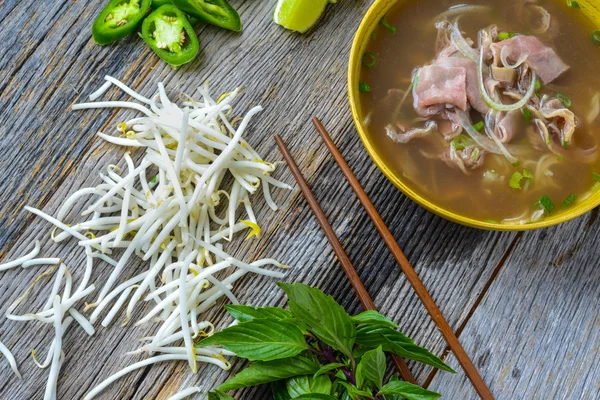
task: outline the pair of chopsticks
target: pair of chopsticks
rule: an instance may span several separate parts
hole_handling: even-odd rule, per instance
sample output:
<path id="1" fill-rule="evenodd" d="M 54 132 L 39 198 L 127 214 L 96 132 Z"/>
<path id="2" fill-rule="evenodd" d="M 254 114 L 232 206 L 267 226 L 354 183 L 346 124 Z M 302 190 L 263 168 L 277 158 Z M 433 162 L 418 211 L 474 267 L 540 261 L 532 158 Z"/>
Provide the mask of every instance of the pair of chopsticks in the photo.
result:
<path id="1" fill-rule="evenodd" d="M 494 399 L 492 394 L 429 293 L 385 224 L 364 190 L 320 121 L 314 117 L 313 122 L 322 139 L 347 180 L 359 199 L 386 244 L 431 317 L 437 326 L 480 397 L 485 400 Z M 274 135 L 277 145 L 315 216 L 336 254 L 347 276 L 364 308 L 370 310 L 376 310 L 375 305 L 333 230 L 319 204 L 282 139 L 279 135 Z M 405 362 L 398 357 L 394 357 L 394 362 L 398 371 L 403 379 L 412 383 L 416 383 Z"/>

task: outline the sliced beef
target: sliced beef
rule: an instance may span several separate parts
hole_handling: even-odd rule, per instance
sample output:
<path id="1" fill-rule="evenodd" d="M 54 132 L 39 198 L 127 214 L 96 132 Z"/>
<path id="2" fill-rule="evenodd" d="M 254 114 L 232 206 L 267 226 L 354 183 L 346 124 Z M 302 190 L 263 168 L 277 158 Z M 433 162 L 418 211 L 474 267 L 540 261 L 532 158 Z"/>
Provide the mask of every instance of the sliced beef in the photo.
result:
<path id="1" fill-rule="evenodd" d="M 447 105 L 457 107 L 463 110 L 467 110 L 466 72 L 465 68 L 455 67 L 444 67 L 436 65 L 431 65 L 420 68 L 418 75 L 418 81 L 413 89 L 414 107 L 418 114 L 424 116 L 429 116 L 433 115 L 430 107 L 434 107 L 434 111 L 441 112 Z"/>
<path id="2" fill-rule="evenodd" d="M 501 54 L 502 49 L 506 47 L 507 57 L 511 62 L 515 62 L 524 54 L 528 56 L 526 61 L 529 65 L 538 75 L 544 83 L 550 83 L 567 70 L 570 67 L 564 63 L 552 48 L 544 45 L 538 38 L 531 36 L 523 36 L 519 35 L 499 42 L 493 43 L 491 46 L 493 52 L 498 55 Z"/>
<path id="3" fill-rule="evenodd" d="M 514 137 L 516 133 L 516 129 L 515 118 L 522 118 L 520 111 L 516 110 L 506 112 L 502 112 L 497 114 L 495 124 L 495 132 L 497 136 L 501 143 L 509 143 Z"/>
<path id="4" fill-rule="evenodd" d="M 487 113 L 489 109 L 479 91 L 478 86 L 477 73 L 478 75 L 477 67 L 474 62 L 467 58 L 455 56 L 453 57 L 443 57 L 439 56 L 432 64 L 447 68 L 464 68 L 466 75 L 466 83 L 467 99 L 473 108 L 483 114 Z"/>

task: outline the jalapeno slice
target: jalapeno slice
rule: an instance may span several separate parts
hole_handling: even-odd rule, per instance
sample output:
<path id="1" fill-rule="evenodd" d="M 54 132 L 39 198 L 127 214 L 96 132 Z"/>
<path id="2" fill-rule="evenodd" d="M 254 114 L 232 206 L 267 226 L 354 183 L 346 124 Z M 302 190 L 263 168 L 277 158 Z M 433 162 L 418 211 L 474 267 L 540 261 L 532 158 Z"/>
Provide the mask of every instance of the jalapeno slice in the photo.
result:
<path id="1" fill-rule="evenodd" d="M 225 0 L 172 0 L 173 4 L 186 13 L 203 21 L 223 28 L 235 31 L 241 31 L 242 27 L 239 15 L 235 9 Z"/>
<path id="2" fill-rule="evenodd" d="M 105 8 L 99 14 L 92 26 L 92 35 L 96 43 L 102 45 L 108 44 L 125 37 L 132 33 L 141 22 L 151 8 L 151 0 L 111 0 Z"/>
<path id="3" fill-rule="evenodd" d="M 168 5 L 172 4 L 172 1 L 170 0 L 151 0 L 152 9 L 155 10 L 164 5 Z"/>
<path id="4" fill-rule="evenodd" d="M 171 65 L 178 66 L 191 61 L 199 53 L 199 45 L 197 36 L 193 28 L 189 22 L 185 14 L 173 5 L 163 5 L 153 12 L 143 21 L 142 28 L 142 37 L 158 56 Z"/>

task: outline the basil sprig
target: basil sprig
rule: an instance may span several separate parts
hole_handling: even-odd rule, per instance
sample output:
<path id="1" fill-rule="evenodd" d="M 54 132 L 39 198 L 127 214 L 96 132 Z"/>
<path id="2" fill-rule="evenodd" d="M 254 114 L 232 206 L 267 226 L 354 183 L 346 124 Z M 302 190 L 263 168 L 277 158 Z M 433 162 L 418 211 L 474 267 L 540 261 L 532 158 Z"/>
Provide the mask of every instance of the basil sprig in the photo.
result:
<path id="1" fill-rule="evenodd" d="M 290 309 L 236 305 L 225 306 L 229 313 L 237 319 L 237 324 L 216 333 L 198 343 L 198 347 L 219 345 L 243 358 L 253 361 L 249 366 L 222 384 L 209 394 L 209 400 L 233 400 L 226 392 L 245 387 L 271 383 L 274 400 L 306 399 L 319 400 L 393 399 L 424 400 L 438 399 L 441 395 L 407 382 L 401 381 L 394 375 L 385 383 L 387 365 L 385 352 L 396 354 L 408 359 L 418 361 L 451 372 L 455 372 L 440 359 L 397 330 L 397 324 L 375 311 L 366 311 L 352 317 L 335 300 L 318 289 L 302 284 L 280 284 L 279 285 L 288 296 Z"/>

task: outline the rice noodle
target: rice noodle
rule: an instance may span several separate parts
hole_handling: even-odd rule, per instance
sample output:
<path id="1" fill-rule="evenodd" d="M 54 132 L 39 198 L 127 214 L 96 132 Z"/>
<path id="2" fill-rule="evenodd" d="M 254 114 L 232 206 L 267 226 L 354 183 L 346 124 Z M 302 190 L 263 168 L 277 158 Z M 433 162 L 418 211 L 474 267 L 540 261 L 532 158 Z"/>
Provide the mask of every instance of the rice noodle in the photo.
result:
<path id="1" fill-rule="evenodd" d="M 585 121 L 589 124 L 591 124 L 597 119 L 600 114 L 600 92 L 596 92 L 592 98 L 591 97 L 590 111 L 587 116 Z"/>

